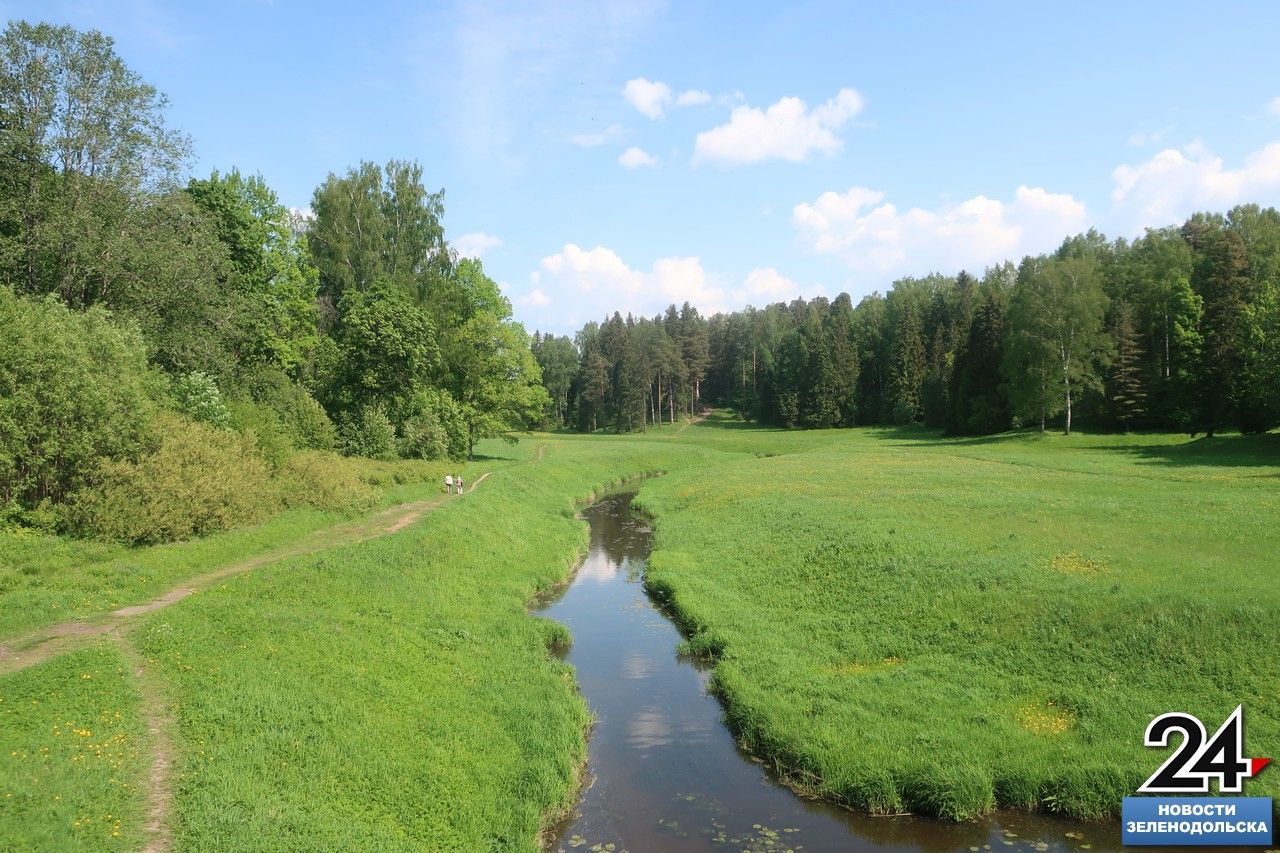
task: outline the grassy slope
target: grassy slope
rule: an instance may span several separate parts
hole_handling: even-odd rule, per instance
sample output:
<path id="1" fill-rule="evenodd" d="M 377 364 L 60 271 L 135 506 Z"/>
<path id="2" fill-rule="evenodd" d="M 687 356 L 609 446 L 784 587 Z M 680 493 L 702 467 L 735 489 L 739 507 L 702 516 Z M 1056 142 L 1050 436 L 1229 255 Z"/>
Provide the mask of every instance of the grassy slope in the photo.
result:
<path id="1" fill-rule="evenodd" d="M 0 532 L 0 641 L 39 627 L 67 621 L 87 619 L 126 606 L 150 600 L 192 576 L 300 541 L 351 516 L 304 507 L 285 511 L 264 523 L 198 539 L 151 547 L 135 547 L 55 536 Z M 392 471 L 382 489 L 382 506 L 437 496 L 441 489 L 435 470 L 444 471 L 444 466 L 408 462 L 399 473 L 394 464 L 370 463 Z M 494 443 L 488 448 L 494 457 L 469 464 L 464 471 L 471 479 L 486 471 L 522 460 L 530 451 L 527 443 L 511 448 Z M 430 472 L 427 481 L 397 483 L 389 477 L 424 472 Z"/>
<path id="2" fill-rule="evenodd" d="M 713 423 L 689 430 L 682 440 L 757 454 L 726 465 L 680 472 L 645 485 L 640 499 L 659 519 L 649 581 L 672 599 L 695 632 L 694 645 L 723 654 L 715 675 L 733 726 L 752 749 L 788 768 L 799 785 L 859 808 L 920 811 L 962 818 L 1000 804 L 1044 807 L 1083 817 L 1110 813 L 1154 767 L 1153 755 L 1139 745 L 1149 718 L 1166 710 L 1189 710 L 1215 725 L 1240 701 L 1246 705 L 1248 741 L 1256 755 L 1280 741 L 1280 721 L 1273 695 L 1280 676 L 1276 637 L 1280 622 L 1277 437 L 1220 439 L 1208 446 L 1169 436 L 1014 437 L 985 441 L 945 441 L 908 429 L 789 434 Z M 1264 775 L 1249 788 L 1256 795 L 1280 793 L 1280 777 Z"/>
<path id="3" fill-rule="evenodd" d="M 526 614 L 525 605 L 536 592 L 564 579 L 586 539 L 585 526 L 574 518 L 574 501 L 613 479 L 673 466 L 683 458 L 709 455 L 695 448 L 625 439 L 550 440 L 545 460 L 499 470 L 475 493 L 451 502 L 396 536 L 292 560 L 247 574 L 147 618 L 132 635 L 144 653 L 156 662 L 179 706 L 178 729 L 185 757 L 179 762 L 175 841 L 184 849 L 532 849 L 547 816 L 572 804 L 587 715 L 568 668 L 547 652 L 564 629 Z"/>

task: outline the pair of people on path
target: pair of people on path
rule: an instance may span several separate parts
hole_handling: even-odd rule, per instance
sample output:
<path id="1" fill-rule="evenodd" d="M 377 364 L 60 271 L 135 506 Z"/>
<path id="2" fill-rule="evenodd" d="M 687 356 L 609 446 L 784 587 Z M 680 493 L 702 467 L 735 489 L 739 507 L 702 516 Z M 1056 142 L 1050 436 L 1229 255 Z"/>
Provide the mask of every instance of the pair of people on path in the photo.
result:
<path id="1" fill-rule="evenodd" d="M 463 477 L 460 475 L 447 474 L 445 478 L 445 488 L 446 494 L 452 493 L 456 485 L 456 495 L 463 495 L 464 487 Z"/>

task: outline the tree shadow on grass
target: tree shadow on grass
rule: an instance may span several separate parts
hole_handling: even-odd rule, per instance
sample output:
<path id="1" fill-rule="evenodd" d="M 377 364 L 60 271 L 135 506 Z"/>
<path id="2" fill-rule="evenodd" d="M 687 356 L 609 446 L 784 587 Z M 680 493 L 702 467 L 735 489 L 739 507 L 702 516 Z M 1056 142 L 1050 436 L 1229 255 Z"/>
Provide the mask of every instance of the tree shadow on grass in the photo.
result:
<path id="1" fill-rule="evenodd" d="M 1149 461 L 1175 467 L 1208 466 L 1215 467 L 1280 467 L 1280 433 L 1259 435 L 1232 435 L 1195 439 L 1179 444 L 1133 444 L 1099 445 L 1098 449 L 1128 454 Z"/>
<path id="2" fill-rule="evenodd" d="M 700 423 L 702 427 L 738 431 L 747 431 L 760 433 L 783 432 L 788 430 L 771 425 L 745 419 L 734 413 L 722 410 L 715 410 L 705 416 Z"/>
<path id="3" fill-rule="evenodd" d="M 1112 435 L 1118 442 L 1080 445 L 1062 450 L 1106 451 L 1135 457 L 1145 461 L 1177 467 L 1205 466 L 1214 467 L 1280 467 L 1280 433 L 1257 435 L 1220 435 L 1210 439 L 1188 439 L 1179 443 L 1142 443 L 1142 434 L 1126 434 L 1127 441 L 1121 441 L 1122 436 L 1114 433 L 1084 433 L 1100 438 Z M 970 447 L 1055 440 L 1059 436 L 1056 432 L 1042 434 L 1033 429 L 1004 432 L 992 435 L 967 437 L 947 437 L 937 430 L 913 426 L 876 428 L 883 440 L 896 442 L 890 446 L 909 447 L 930 444 L 942 447 Z"/>
<path id="4" fill-rule="evenodd" d="M 1005 443 L 1034 441 L 1049 437 L 1034 430 L 1025 430 L 1011 431 L 988 435 L 972 436 L 947 436 L 939 429 L 913 425 L 901 426 L 876 425 L 866 428 L 880 440 L 902 442 L 890 446 L 903 447 L 919 446 L 925 444 L 950 447 L 962 447 L 996 445 Z"/>

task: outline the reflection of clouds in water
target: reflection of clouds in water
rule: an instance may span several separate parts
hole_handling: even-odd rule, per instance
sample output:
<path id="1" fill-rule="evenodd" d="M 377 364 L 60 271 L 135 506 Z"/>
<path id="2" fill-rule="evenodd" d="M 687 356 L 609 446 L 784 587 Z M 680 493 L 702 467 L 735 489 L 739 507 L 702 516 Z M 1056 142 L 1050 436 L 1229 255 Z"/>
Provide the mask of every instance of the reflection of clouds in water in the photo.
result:
<path id="1" fill-rule="evenodd" d="M 671 743 L 672 728 L 666 714 L 651 706 L 637 711 L 627 723 L 629 746 L 640 749 L 646 749 Z"/>
<path id="2" fill-rule="evenodd" d="M 648 677 L 654 672 L 654 661 L 649 657 L 641 652 L 633 651 L 622 661 L 622 669 L 623 677 L 629 679 L 643 679 Z"/>
<path id="3" fill-rule="evenodd" d="M 685 717 L 680 723 L 679 728 L 682 733 L 682 742 L 689 743 L 700 742 L 709 740 L 720 724 L 719 716 L 713 718 L 706 715 L 700 715 L 694 716 L 690 715 Z"/>
<path id="4" fill-rule="evenodd" d="M 592 551 L 580 567 L 578 574 L 581 579 L 591 579 L 601 582 L 606 582 L 614 579 L 618 574 L 621 566 L 606 554 L 598 551 Z"/>

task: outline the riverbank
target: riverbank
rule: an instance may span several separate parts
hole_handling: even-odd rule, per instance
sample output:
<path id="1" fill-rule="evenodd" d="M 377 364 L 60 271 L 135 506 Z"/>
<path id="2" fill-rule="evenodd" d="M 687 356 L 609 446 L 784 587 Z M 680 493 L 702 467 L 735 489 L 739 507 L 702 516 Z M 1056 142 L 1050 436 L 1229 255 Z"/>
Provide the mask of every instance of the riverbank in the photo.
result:
<path id="1" fill-rule="evenodd" d="M 707 457 L 711 451 L 624 439 L 547 440 L 545 457 L 504 466 L 475 491 L 450 500 L 392 535 L 284 559 L 235 576 L 130 623 L 118 636 L 139 650 L 148 677 L 161 685 L 172 721 L 172 770 L 162 782 L 171 798 L 166 833 L 175 849 L 535 849 L 547 818 L 573 806 L 587 718 L 570 670 L 548 648 L 564 634 L 554 623 L 526 615 L 526 601 L 566 578 L 585 542 L 586 528 L 575 516 L 577 503 L 605 483 Z M 70 850 L 137 849 L 161 835 L 146 830 L 155 739 L 145 728 L 147 701 L 136 673 L 125 665 L 108 638 L 0 679 L 0 847 Z M 83 723 L 91 709 L 93 744 L 106 714 L 114 753 L 80 760 L 58 745 L 88 743 L 58 724 Z"/>

